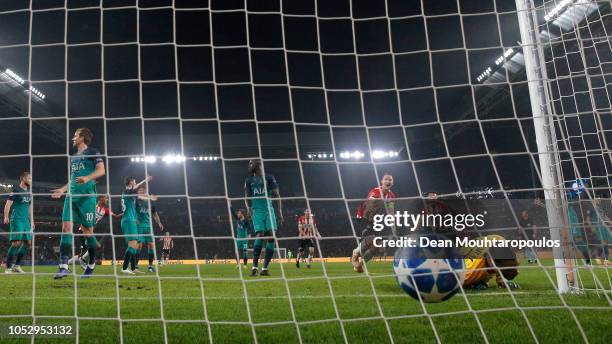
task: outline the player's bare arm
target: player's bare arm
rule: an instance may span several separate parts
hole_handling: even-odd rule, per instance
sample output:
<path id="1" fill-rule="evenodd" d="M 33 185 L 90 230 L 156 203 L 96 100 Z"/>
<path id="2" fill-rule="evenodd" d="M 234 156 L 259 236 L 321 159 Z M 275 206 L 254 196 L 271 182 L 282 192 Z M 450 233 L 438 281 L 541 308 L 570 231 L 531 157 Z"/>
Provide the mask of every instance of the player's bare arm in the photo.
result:
<path id="1" fill-rule="evenodd" d="M 161 231 L 165 230 L 164 229 L 164 226 L 161 221 L 158 213 L 156 212 L 153 213 L 153 218 L 154 220 L 157 224 Z"/>
<path id="2" fill-rule="evenodd" d="M 272 196 L 274 199 L 274 203 L 277 214 L 279 224 L 283 224 L 284 222 L 284 218 L 282 212 L 282 202 L 280 198 L 279 188 L 276 188 L 272 190 Z"/>
<path id="3" fill-rule="evenodd" d="M 153 180 L 153 176 L 147 176 L 147 177 L 132 187 L 132 189 L 137 189 L 144 184 L 148 182 Z"/>
<path id="4" fill-rule="evenodd" d="M 6 201 L 4 209 L 4 224 L 9 224 L 10 222 L 10 212 L 13 202 L 13 201 L 9 199 L 9 200 Z"/>
<path id="5" fill-rule="evenodd" d="M 245 204 L 247 211 L 247 216 L 249 219 L 252 215 L 252 191 L 250 187 L 247 186 L 249 185 L 245 185 Z"/>
<path id="6" fill-rule="evenodd" d="M 100 162 L 95 165 L 95 170 L 90 174 L 85 176 L 77 177 L 76 178 L 76 182 L 79 184 L 83 184 L 88 183 L 88 182 L 99 178 L 105 175 L 105 172 L 106 174 L 104 163 Z"/>
<path id="7" fill-rule="evenodd" d="M 35 230 L 34 214 L 33 209 L 33 202 L 30 202 L 29 211 L 30 222 L 32 231 Z"/>
<path id="8" fill-rule="evenodd" d="M 138 198 L 138 199 L 146 201 L 157 201 L 158 199 L 158 197 L 153 195 L 140 195 L 139 193 Z"/>
<path id="9" fill-rule="evenodd" d="M 52 192 L 51 198 L 57 199 L 61 198 L 61 196 L 67 192 L 69 185 L 70 184 L 66 184 L 61 187 L 56 189 L 51 190 Z"/>

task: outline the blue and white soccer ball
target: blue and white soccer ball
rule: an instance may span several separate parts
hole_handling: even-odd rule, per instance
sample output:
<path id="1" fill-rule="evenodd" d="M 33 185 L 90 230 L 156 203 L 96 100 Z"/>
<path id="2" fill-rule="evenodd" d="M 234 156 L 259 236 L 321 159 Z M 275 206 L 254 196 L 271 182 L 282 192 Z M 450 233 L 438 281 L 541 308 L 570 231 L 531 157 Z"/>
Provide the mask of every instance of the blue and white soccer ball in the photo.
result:
<path id="1" fill-rule="evenodd" d="M 397 249 L 394 260 L 394 269 L 397 280 L 401 288 L 412 297 L 427 303 L 432 303 L 441 302 L 449 299 L 459 291 L 465 277 L 465 267 L 463 258 L 459 256 L 453 248 L 409 247 Z M 441 237 L 434 235 L 427 235 L 433 239 L 441 239 Z"/>

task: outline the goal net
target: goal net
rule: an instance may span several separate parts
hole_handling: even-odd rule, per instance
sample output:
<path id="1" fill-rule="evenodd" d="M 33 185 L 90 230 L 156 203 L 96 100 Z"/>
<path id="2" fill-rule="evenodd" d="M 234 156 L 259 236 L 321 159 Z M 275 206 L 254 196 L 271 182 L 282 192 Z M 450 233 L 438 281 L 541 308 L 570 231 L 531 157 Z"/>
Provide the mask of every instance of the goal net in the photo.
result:
<path id="1" fill-rule="evenodd" d="M 552 168 L 556 169 L 558 186 L 563 192 L 564 199 L 562 206 L 568 232 L 569 246 L 564 258 L 574 258 L 568 264 L 571 288 L 582 291 L 585 287 L 584 279 L 590 279 L 596 289 L 606 290 L 606 284 L 601 284 L 591 270 L 589 274 L 578 272 L 572 264 L 583 263 L 589 266 L 602 258 L 606 259 L 610 237 L 609 214 L 610 208 L 611 158 L 609 146 L 610 134 L 610 119 L 605 109 L 611 107 L 606 78 L 606 71 L 612 51 L 607 33 L 611 24 L 609 19 L 610 3 L 604 3 L 578 0 L 574 1 L 544 2 L 540 10 L 546 14 L 535 28 L 539 33 L 538 38 L 539 60 L 534 67 L 539 68 L 545 78 L 541 84 L 545 89 L 546 100 L 542 105 L 546 107 L 545 113 L 553 115 L 548 123 L 556 158 Z M 608 282 L 610 277 L 606 269 Z"/>
<path id="2" fill-rule="evenodd" d="M 79 342 L 130 343 L 146 338 L 153 342 L 270 343 L 437 342 L 608 342 L 612 301 L 611 253 L 612 111 L 610 92 L 612 3 L 608 0 L 316 0 L 294 1 L 201 0 L 27 1 L 0 1 L 0 194 L 5 211 L 0 229 L 0 259 L 5 265 L 0 276 L 0 342 L 15 337 L 37 340 L 43 335 Z M 479 235 L 502 236 L 509 239 L 559 240 L 559 247 L 513 249 L 510 267 L 482 253 L 478 266 L 465 267 L 478 282 L 459 284 L 457 294 L 445 302 L 427 303 L 404 293 L 394 271 L 395 247 L 365 252 L 368 233 L 367 199 L 386 196 L 390 175 L 395 211 L 413 211 L 433 197 L 463 209 L 482 209 L 491 216 Z M 81 168 L 74 155 L 83 148 L 81 127 L 94 133 L 82 162 L 84 169 L 105 166 L 87 193 L 97 206 L 79 204 L 80 183 L 58 192 Z M 23 332 L 22 325 L 51 326 L 50 332 Z M 31 195 L 34 229 L 29 238 L 27 205 Z M 307 258 L 313 248 L 312 264 L 296 266 L 298 253 Z M 130 194 L 125 188 L 143 181 L 141 195 Z M 58 279 L 58 265 L 77 255 Z M 31 171 L 31 190 L 25 183 L 22 172 Z M 85 225 L 66 225 L 66 216 Z M 248 269 L 235 268 L 246 256 Z M 94 274 L 82 279 L 88 263 Z M 95 240 L 90 239 L 88 224 L 94 227 Z M 59 325 L 73 330 L 59 333 Z"/>

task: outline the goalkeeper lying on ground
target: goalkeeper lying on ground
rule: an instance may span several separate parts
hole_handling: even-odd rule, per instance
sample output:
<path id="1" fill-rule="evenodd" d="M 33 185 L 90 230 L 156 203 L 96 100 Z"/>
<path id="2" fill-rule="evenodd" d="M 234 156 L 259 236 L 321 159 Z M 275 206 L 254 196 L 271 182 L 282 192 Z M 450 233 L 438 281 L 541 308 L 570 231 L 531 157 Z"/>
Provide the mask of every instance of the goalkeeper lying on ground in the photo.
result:
<path id="1" fill-rule="evenodd" d="M 463 287 L 467 289 L 476 289 L 480 290 L 488 288 L 488 281 L 495 276 L 497 287 L 502 288 L 519 289 L 519 285 L 512 280 L 518 275 L 518 261 L 514 252 L 508 248 L 490 248 L 492 249 L 481 248 L 475 249 L 467 248 L 461 252 L 465 255 L 465 264 L 466 272 Z M 503 236 L 495 235 L 489 235 L 485 238 L 493 239 L 504 240 Z"/>

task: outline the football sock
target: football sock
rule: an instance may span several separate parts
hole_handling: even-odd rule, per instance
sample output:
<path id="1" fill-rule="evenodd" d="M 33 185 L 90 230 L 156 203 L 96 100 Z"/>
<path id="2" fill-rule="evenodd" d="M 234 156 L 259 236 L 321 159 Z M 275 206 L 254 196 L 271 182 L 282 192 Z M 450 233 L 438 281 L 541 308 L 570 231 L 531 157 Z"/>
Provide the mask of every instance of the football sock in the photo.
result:
<path id="1" fill-rule="evenodd" d="M 123 268 L 124 270 L 128 269 L 128 266 L 131 265 L 131 268 L 134 269 L 134 258 L 137 252 L 138 251 L 130 246 L 129 246 L 126 251 L 126 255 L 124 261 Z"/>
<path id="2" fill-rule="evenodd" d="M 244 265 L 247 265 L 248 263 L 248 250 L 244 249 L 246 250 L 243 250 L 243 261 Z"/>
<path id="3" fill-rule="evenodd" d="M 267 269 L 272 257 L 273 257 L 274 251 L 274 243 L 273 241 L 271 242 L 267 242 L 266 244 L 264 261 L 263 268 L 266 269 Z"/>
<path id="4" fill-rule="evenodd" d="M 13 263 L 12 262 L 16 254 L 17 249 L 18 248 L 12 245 L 11 245 L 8 250 L 7 261 L 6 263 L 7 269 L 12 267 Z"/>
<path id="5" fill-rule="evenodd" d="M 131 268 L 132 270 L 136 270 L 138 266 L 139 256 L 139 250 L 133 248 L 131 259 Z"/>
<path id="6" fill-rule="evenodd" d="M 262 247 L 262 240 L 260 239 L 256 239 L 254 244 L 253 259 L 253 267 L 256 268 L 258 267 L 259 258 L 261 253 Z"/>
<path id="7" fill-rule="evenodd" d="M 148 262 L 150 267 L 153 266 L 154 257 L 155 253 L 155 250 L 152 248 L 148 248 Z"/>
<path id="8" fill-rule="evenodd" d="M 97 242 L 96 237 L 92 235 L 92 236 L 87 238 L 87 242 L 88 264 L 91 265 L 95 264 L 95 251 L 97 247 Z"/>
<path id="9" fill-rule="evenodd" d="M 128 268 L 128 266 L 131 260 L 131 256 L 132 254 L 130 249 L 132 248 L 130 247 L 127 248 L 124 258 L 123 266 L 123 270 L 127 270 Z"/>
<path id="10" fill-rule="evenodd" d="M 87 242 L 88 244 L 88 238 L 86 237 L 81 237 L 80 242 L 81 240 L 80 250 L 80 254 L 82 255 L 88 251 Z"/>
<path id="11" fill-rule="evenodd" d="M 136 252 L 133 259 L 134 259 L 134 262 L 133 269 L 139 269 L 139 263 L 141 251 L 141 249 L 140 247 L 136 249 Z"/>
<path id="12" fill-rule="evenodd" d="M 24 256 L 26 255 L 30 248 L 31 247 L 24 244 L 22 244 L 19 248 L 17 254 L 17 256 L 15 265 L 21 265 L 21 262 Z"/>
<path id="13" fill-rule="evenodd" d="M 72 256 L 73 252 L 72 253 L 73 238 L 71 234 L 62 234 L 60 238 L 60 267 L 68 269 L 67 265 L 69 257 Z"/>

